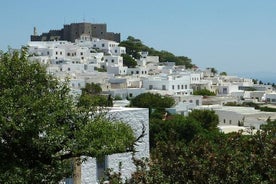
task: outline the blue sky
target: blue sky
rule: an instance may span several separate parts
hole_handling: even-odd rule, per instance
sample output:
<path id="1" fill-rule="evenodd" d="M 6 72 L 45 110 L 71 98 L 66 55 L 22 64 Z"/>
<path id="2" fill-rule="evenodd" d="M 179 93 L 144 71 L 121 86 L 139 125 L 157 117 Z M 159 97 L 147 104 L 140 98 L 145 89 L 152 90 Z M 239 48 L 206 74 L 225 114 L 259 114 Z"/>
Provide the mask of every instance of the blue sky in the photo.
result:
<path id="1" fill-rule="evenodd" d="M 124 40 L 129 36 L 133 36 L 143 41 L 143 43 L 158 50 L 166 50 L 180 56 L 186 56 L 192 59 L 192 62 L 201 68 L 214 67 L 219 71 L 225 71 L 229 74 L 235 74 L 253 77 L 261 77 L 265 74 L 276 78 L 276 73 L 275 68 L 276 64 L 276 0 L 172 0 L 141 0 L 137 1 L 131 0 L 104 0 L 100 1 L 88 0 L 49 0 L 45 1 L 39 0 L 2 0 L 0 8 L 0 21 L 2 25 L 0 29 L 0 49 L 6 51 L 9 45 L 13 48 L 18 48 L 22 45 L 26 45 L 35 25 L 39 34 L 46 32 L 51 29 L 61 29 L 63 25 L 78 22 L 106 23 L 109 32 L 121 32 L 121 39 Z"/>

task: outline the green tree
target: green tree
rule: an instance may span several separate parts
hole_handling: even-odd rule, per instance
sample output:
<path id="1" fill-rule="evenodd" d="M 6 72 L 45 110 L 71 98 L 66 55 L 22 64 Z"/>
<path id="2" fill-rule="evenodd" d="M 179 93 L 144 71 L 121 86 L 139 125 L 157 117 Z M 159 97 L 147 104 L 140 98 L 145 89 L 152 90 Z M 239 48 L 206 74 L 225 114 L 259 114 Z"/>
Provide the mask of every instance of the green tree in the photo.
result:
<path id="1" fill-rule="evenodd" d="M 172 142 L 170 143 L 185 142 L 183 143 L 189 142 L 197 135 L 204 132 L 202 127 L 201 124 L 194 120 L 181 115 L 173 115 L 167 120 L 155 119 L 151 119 L 150 122 L 150 147 L 152 148 L 156 147 L 157 143 L 160 142 Z"/>
<path id="2" fill-rule="evenodd" d="M 218 125 L 219 121 L 218 115 L 215 114 L 215 111 L 211 110 L 199 110 L 195 109 L 190 112 L 189 114 L 189 118 L 193 119 L 200 123 L 202 127 L 208 130 L 216 130 Z"/>
<path id="3" fill-rule="evenodd" d="M 92 95 L 98 95 L 102 93 L 102 89 L 100 85 L 101 84 L 90 83 L 86 83 L 85 87 L 82 89 L 82 93 Z"/>
<path id="4" fill-rule="evenodd" d="M 135 59 L 139 59 L 141 57 L 140 53 L 143 49 L 145 47 L 142 42 L 142 41 L 131 36 L 128 36 L 127 40 L 123 41 L 118 45 L 120 46 L 122 46 L 126 47 L 126 53 L 130 56 L 134 57 Z"/>
<path id="5" fill-rule="evenodd" d="M 193 138 L 190 142 L 186 143 L 182 141 L 159 141 L 151 152 L 151 161 L 147 162 L 139 161 L 136 162 L 137 167 L 137 171 L 132 174 L 132 178 L 130 183 L 138 184 L 139 183 L 152 184 L 157 182 L 166 184 L 173 183 L 239 183 L 243 184 L 252 183 L 275 183 L 276 179 L 275 152 L 276 141 L 275 133 L 272 126 L 268 126 L 266 131 L 266 129 L 253 135 L 243 135 L 241 132 L 228 134 L 210 132 L 207 134 L 199 134 Z M 151 168 L 148 171 L 147 167 Z"/>
<path id="6" fill-rule="evenodd" d="M 136 60 L 129 55 L 128 54 L 124 54 L 122 55 L 123 59 L 123 65 L 128 67 L 129 68 L 134 68 L 137 64 Z"/>
<path id="7" fill-rule="evenodd" d="M 82 87 L 82 93 L 80 97 L 79 96 L 78 106 L 81 107 L 90 109 L 102 107 L 109 107 L 113 106 L 113 100 L 110 95 L 104 95 L 100 93 L 102 93 L 102 89 L 100 85 L 100 84 L 91 83 L 87 83 L 83 89 Z"/>
<path id="8" fill-rule="evenodd" d="M 210 96 L 215 96 L 217 95 L 213 92 L 207 89 L 199 89 L 201 90 L 196 90 L 192 93 L 195 95 Z"/>
<path id="9" fill-rule="evenodd" d="M 78 109 L 69 93 L 69 89 L 66 83 L 61 83 L 55 78 L 47 73 L 45 68 L 36 63 L 31 63 L 27 60 L 25 47 L 21 52 L 16 52 L 11 54 L 5 53 L 1 55 L 0 62 L 0 159 L 0 183 L 56 183 L 63 178 L 72 174 L 71 171 L 72 158 L 83 156 L 99 157 L 105 155 L 113 153 L 123 152 L 134 144 L 135 138 L 133 132 L 130 127 L 123 123 L 117 122 L 110 122 L 95 112 L 91 114 L 83 109 Z"/>
<path id="10" fill-rule="evenodd" d="M 159 56 L 159 61 L 162 62 L 175 62 L 177 66 L 178 65 L 183 65 L 187 68 L 191 68 L 195 65 L 193 65 L 191 59 L 185 56 L 176 56 L 172 53 L 164 50 L 158 51 L 143 44 L 142 41 L 131 36 L 130 35 L 127 39 L 127 40 L 121 42 L 120 45 L 126 47 L 126 53 L 130 56 L 135 57 L 133 58 L 138 59 L 141 57 L 140 52 L 144 51 L 148 52 L 149 55 Z"/>
<path id="11" fill-rule="evenodd" d="M 139 95 L 132 99 L 131 100 L 131 106 L 144 108 L 159 109 L 163 109 L 171 107 L 175 102 L 173 98 L 168 96 L 163 96 L 159 94 L 147 93 L 143 93 Z"/>
<path id="12" fill-rule="evenodd" d="M 227 76 L 227 73 L 225 72 L 221 72 L 220 75 L 223 76 L 221 75 L 226 76 Z"/>

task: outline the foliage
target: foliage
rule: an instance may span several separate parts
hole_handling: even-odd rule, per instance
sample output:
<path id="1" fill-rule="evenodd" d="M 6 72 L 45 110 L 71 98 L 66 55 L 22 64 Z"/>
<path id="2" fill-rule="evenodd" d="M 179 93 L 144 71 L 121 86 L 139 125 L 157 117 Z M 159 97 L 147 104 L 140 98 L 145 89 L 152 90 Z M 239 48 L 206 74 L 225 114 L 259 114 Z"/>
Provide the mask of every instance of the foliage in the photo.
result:
<path id="1" fill-rule="evenodd" d="M 147 46 L 143 45 L 142 41 L 131 36 L 128 36 L 127 40 L 121 42 L 119 45 L 120 46 L 126 47 L 126 53 L 130 56 L 134 57 L 135 59 L 139 59 L 141 56 L 139 52 L 143 51 L 144 47 L 145 49 L 146 47 Z"/>
<path id="2" fill-rule="evenodd" d="M 256 91 L 256 88 L 254 87 L 248 86 L 250 87 L 244 87 L 242 88 L 246 91 Z"/>
<path id="3" fill-rule="evenodd" d="M 258 132 L 254 135 L 242 135 L 242 132 L 227 134 L 219 133 L 211 134 L 212 136 L 205 134 L 201 134 L 197 136 L 190 142 L 188 144 L 180 141 L 173 142 L 169 141 L 162 141 L 158 142 L 156 147 L 151 153 L 151 161 L 147 162 L 139 161 L 136 165 L 140 166 L 135 173 L 132 174 L 132 177 L 129 183 L 134 184 L 143 183 L 147 184 L 160 183 L 179 183 L 209 183 L 213 184 L 220 183 L 239 183 L 243 184 L 252 183 L 276 183 L 276 168 L 275 164 L 276 144 L 275 134 L 270 131 L 265 131 L 263 132 Z"/>
<path id="4" fill-rule="evenodd" d="M 163 96 L 159 94 L 147 93 L 143 93 L 139 95 L 132 99 L 131 100 L 131 106 L 143 108 L 148 108 L 152 109 L 154 108 L 159 109 L 163 109 L 171 107 L 175 102 L 173 98 L 168 96 Z"/>
<path id="5" fill-rule="evenodd" d="M 113 100 L 110 95 L 101 95 L 102 89 L 100 85 L 101 84 L 90 83 L 92 84 L 87 83 L 83 89 L 82 87 L 82 93 L 80 97 L 79 96 L 78 106 L 81 107 L 89 109 L 97 107 L 108 107 L 113 106 Z"/>
<path id="6" fill-rule="evenodd" d="M 214 68 L 212 66 L 211 71 L 213 74 L 217 74 L 219 72 Z"/>
<path id="7" fill-rule="evenodd" d="M 106 72 L 108 71 L 104 68 L 99 68 L 95 67 L 95 70 L 99 72 Z"/>
<path id="8" fill-rule="evenodd" d="M 150 122 L 150 147 L 152 148 L 156 147 L 157 142 L 190 142 L 196 135 L 204 132 L 202 127 L 201 124 L 193 119 L 190 119 L 181 115 L 180 115 L 169 116 L 171 117 L 167 120 L 155 119 L 151 119 Z"/>
<path id="9" fill-rule="evenodd" d="M 123 152 L 134 144 L 135 138 L 133 132 L 130 127 L 125 124 L 117 122 L 111 122 L 98 113 L 76 108 L 72 98 L 69 94 L 69 89 L 67 83 L 61 83 L 54 77 L 46 73 L 45 68 L 36 63 L 31 63 L 27 60 L 25 47 L 20 53 L 16 52 L 11 54 L 5 53 L 1 55 L 0 64 L 0 148 L 0 183 L 56 183 L 71 174 L 71 158 L 83 156 L 97 156 L 119 152 Z"/>
<path id="10" fill-rule="evenodd" d="M 260 109 L 261 111 L 270 112 L 276 112 L 276 108 L 265 106 L 259 106 L 261 107 L 256 107 L 256 109 Z"/>
<path id="11" fill-rule="evenodd" d="M 253 102 L 245 102 L 240 106 L 251 107 L 255 107 L 253 108 L 257 109 L 261 111 L 270 112 L 276 112 L 276 108 L 266 106 L 262 106 Z"/>
<path id="12" fill-rule="evenodd" d="M 215 96 L 217 95 L 213 92 L 205 88 L 204 89 L 196 90 L 192 93 L 195 95 L 210 96 Z"/>
<path id="13" fill-rule="evenodd" d="M 270 132 L 271 134 L 276 136 L 276 120 L 272 121 L 269 119 L 271 118 L 268 119 L 266 124 L 261 125 L 261 129 L 267 132 Z"/>
<path id="14" fill-rule="evenodd" d="M 234 101 L 235 102 L 227 102 L 223 105 L 226 106 L 242 106 L 242 104 L 240 104 Z"/>
<path id="15" fill-rule="evenodd" d="M 189 114 L 189 118 L 193 119 L 200 123 L 203 128 L 209 130 L 216 130 L 218 125 L 219 121 L 218 115 L 215 114 L 215 111 L 211 110 L 199 110 L 195 109 L 190 112 Z"/>
<path id="16" fill-rule="evenodd" d="M 276 146 L 275 121 L 268 120 L 268 124 L 262 127 L 263 130 L 251 135 L 243 135 L 242 132 L 226 134 L 211 130 L 206 129 L 194 132 L 193 138 L 186 142 L 186 137 L 180 138 L 181 135 L 188 133 L 190 128 L 185 129 L 186 125 L 190 124 L 192 128 L 204 125 L 198 122 L 196 124 L 188 122 L 192 120 L 196 123 L 195 119 L 201 120 L 207 112 L 198 112 L 190 117 L 177 116 L 167 121 L 163 121 L 159 119 L 152 119 L 150 129 L 155 137 L 155 146 L 151 148 L 151 160 L 133 160 L 136 166 L 136 170 L 132 175 L 131 179 L 122 183 L 129 184 L 151 184 L 158 183 L 167 184 L 174 183 L 176 184 L 187 183 L 191 184 L 196 183 L 209 183 L 213 184 L 220 183 L 239 183 L 243 184 L 252 183 L 276 183 L 276 157 Z M 194 118 L 195 115 L 201 118 Z M 212 117 L 210 122 L 213 122 Z"/>
<path id="17" fill-rule="evenodd" d="M 90 83 L 86 83 L 85 87 L 82 89 L 82 93 L 92 95 L 97 95 L 101 94 L 102 90 L 101 86 L 99 85 L 101 84 Z"/>
<path id="18" fill-rule="evenodd" d="M 158 56 L 159 56 L 159 61 L 162 62 L 175 62 L 177 66 L 178 65 L 185 65 L 186 68 L 191 68 L 194 66 L 190 58 L 183 56 L 176 56 L 173 54 L 167 51 L 161 50 L 163 51 L 158 51 L 143 44 L 142 41 L 131 36 L 128 37 L 128 38 L 120 43 L 120 46 L 122 46 L 126 47 L 126 53 L 136 59 L 140 59 L 141 55 L 140 56 L 140 52 L 144 51 L 148 52 L 149 55 Z"/>
<path id="19" fill-rule="evenodd" d="M 258 79 L 252 79 L 252 81 L 254 84 L 258 84 L 259 83 Z"/>
<path id="20" fill-rule="evenodd" d="M 244 136 L 239 133 L 235 133 L 227 135 L 219 134 L 207 139 L 203 135 L 196 138 L 187 146 L 181 142 L 173 143 L 160 142 L 152 155 L 152 159 L 154 160 L 154 165 L 158 165 L 162 176 L 169 179 L 169 183 L 274 183 L 276 179 L 275 176 L 276 169 L 275 164 L 275 136 L 273 140 L 268 134 L 259 132 L 258 134 L 251 136 Z"/>
<path id="21" fill-rule="evenodd" d="M 129 68 L 134 68 L 137 64 L 136 60 L 129 55 L 128 54 L 124 54 L 122 55 L 123 59 L 123 65 L 128 67 Z"/>
<path id="22" fill-rule="evenodd" d="M 222 72 L 221 71 L 220 76 L 227 76 L 227 73 L 226 72 Z"/>

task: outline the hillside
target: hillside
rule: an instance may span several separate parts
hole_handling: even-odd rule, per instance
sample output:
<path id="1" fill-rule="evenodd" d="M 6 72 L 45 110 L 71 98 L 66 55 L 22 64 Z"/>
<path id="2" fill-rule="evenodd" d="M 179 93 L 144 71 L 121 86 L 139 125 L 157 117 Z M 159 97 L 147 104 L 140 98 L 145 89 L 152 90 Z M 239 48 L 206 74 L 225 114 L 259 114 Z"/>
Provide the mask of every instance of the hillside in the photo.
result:
<path id="1" fill-rule="evenodd" d="M 126 47 L 126 50 L 127 54 L 132 56 L 136 59 L 138 59 L 141 57 L 140 56 L 139 52 L 144 51 L 146 51 L 150 54 L 148 55 L 159 56 L 160 63 L 161 62 L 175 62 L 177 66 L 178 65 L 183 65 L 187 68 L 191 68 L 196 65 L 193 64 L 191 59 L 185 56 L 176 56 L 172 53 L 164 50 L 159 51 L 154 49 L 154 48 L 144 45 L 142 41 L 139 39 L 129 36 L 128 38 L 120 43 L 120 46 L 122 46 Z"/>

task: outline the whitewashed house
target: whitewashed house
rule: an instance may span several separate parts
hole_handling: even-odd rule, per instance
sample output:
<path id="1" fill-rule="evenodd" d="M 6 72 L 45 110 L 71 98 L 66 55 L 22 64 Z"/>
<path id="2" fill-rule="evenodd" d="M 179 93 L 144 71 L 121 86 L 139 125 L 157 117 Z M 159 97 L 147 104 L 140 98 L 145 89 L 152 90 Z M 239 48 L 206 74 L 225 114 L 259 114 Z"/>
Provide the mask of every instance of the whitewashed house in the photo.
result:
<path id="1" fill-rule="evenodd" d="M 100 50 L 107 54 L 120 56 L 122 54 L 126 54 L 126 48 L 124 47 L 119 46 L 119 43 L 117 42 L 103 39 L 93 38 L 90 44 L 92 45 L 92 47 Z"/>
<path id="2" fill-rule="evenodd" d="M 186 116 L 187 116 L 190 111 L 198 106 L 201 106 L 202 104 L 202 96 L 196 95 L 172 95 L 175 101 L 175 105 L 169 108 L 166 108 L 166 112 L 167 111 L 172 114 L 180 114 Z"/>
<path id="3" fill-rule="evenodd" d="M 166 75 L 162 74 L 164 75 L 154 76 L 150 76 L 141 80 L 143 80 L 143 88 L 147 89 L 148 90 L 161 90 L 173 92 L 174 94 L 183 95 L 188 95 L 192 94 L 193 90 L 190 87 L 190 76 L 184 75 L 185 76 L 177 75 Z"/>
<path id="4" fill-rule="evenodd" d="M 239 91 L 239 87 L 240 86 L 229 83 L 227 84 L 225 83 L 219 86 L 218 87 L 218 94 L 221 95 L 230 95 L 231 93 Z"/>
<path id="5" fill-rule="evenodd" d="M 107 69 L 107 73 L 117 75 L 123 75 L 121 76 L 127 75 L 128 67 L 120 66 L 107 66 L 106 71 Z"/>
<path id="6" fill-rule="evenodd" d="M 275 92 L 273 93 L 265 93 L 262 98 L 263 100 L 264 101 L 268 103 L 276 104 L 276 93 Z"/>
<path id="7" fill-rule="evenodd" d="M 127 69 L 127 73 L 128 75 L 132 75 L 141 76 L 148 75 L 148 68 L 146 67 L 137 67 L 133 68 L 129 68 Z"/>
<path id="8" fill-rule="evenodd" d="M 214 110 L 218 116 L 219 118 L 219 125 L 231 125 L 240 126 L 251 127 L 255 129 L 260 129 L 260 125 L 265 124 L 268 119 L 275 120 L 276 118 L 276 113 L 274 112 L 265 112 L 258 110 L 255 109 L 251 107 L 230 106 L 212 105 L 208 106 L 200 106 L 195 108 L 200 109 L 205 109 Z"/>

